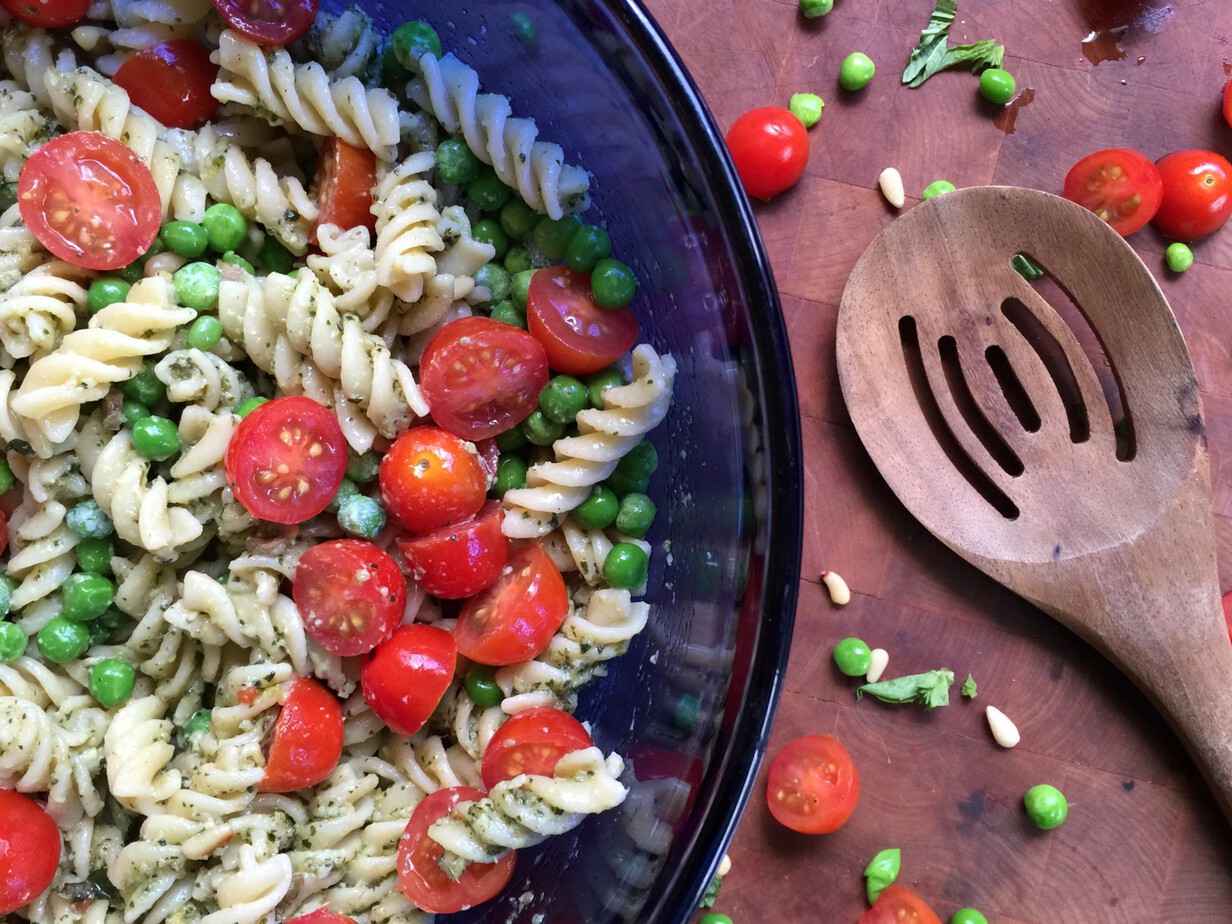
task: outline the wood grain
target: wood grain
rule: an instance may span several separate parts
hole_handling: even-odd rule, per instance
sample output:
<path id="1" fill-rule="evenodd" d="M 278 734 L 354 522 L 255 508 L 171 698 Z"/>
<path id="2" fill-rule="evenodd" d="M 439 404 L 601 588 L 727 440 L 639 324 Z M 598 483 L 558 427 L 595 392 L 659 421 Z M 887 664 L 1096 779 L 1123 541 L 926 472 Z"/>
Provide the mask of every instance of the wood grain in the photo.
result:
<path id="1" fill-rule="evenodd" d="M 739 922 L 855 922 L 866 908 L 860 872 L 874 852 L 890 845 L 904 848 L 901 880 L 927 898 L 944 921 L 958 906 L 979 906 L 994 924 L 1148 924 L 1232 920 L 1232 832 L 1178 741 L 1143 696 L 1099 654 L 938 543 L 893 497 L 855 435 L 838 387 L 833 347 L 838 301 L 857 258 L 894 216 L 875 188 L 880 169 L 895 165 L 904 175 L 910 202 L 934 178 L 964 186 L 995 182 L 1059 192 L 1064 174 L 1076 159 L 1102 147 L 1133 146 L 1153 158 L 1179 148 L 1204 147 L 1232 154 L 1232 132 L 1217 115 L 1232 35 L 1232 6 L 1220 0 L 1094 2 L 1090 0 L 958 0 L 955 41 L 995 38 L 1007 45 L 1007 65 L 1037 95 L 1018 115 L 1013 135 L 1001 132 L 968 74 L 942 73 L 914 91 L 901 87 L 897 77 L 933 6 L 932 0 L 839 0 L 825 20 L 804 21 L 790 0 L 647 0 L 724 128 L 753 105 L 785 104 L 793 91 L 817 92 L 827 101 L 801 185 L 756 210 L 782 295 L 800 391 L 806 462 L 806 537 L 795 641 L 769 754 L 802 733 L 834 732 L 848 745 L 862 774 L 862 802 L 849 824 L 835 835 L 807 839 L 777 826 L 764 806 L 764 767 L 730 853 L 734 865 L 716 908 Z M 1190 350 L 1207 424 L 1220 586 L 1232 589 L 1232 350 L 1227 293 L 1232 291 L 1232 228 L 1195 245 L 1196 267 L 1178 278 L 1162 268 L 1163 240 L 1149 228 L 1129 239 L 1165 289 Z M 981 697 L 930 713 L 855 699 L 828 657 L 834 642 L 849 633 L 891 651 L 891 675 L 945 666 L 978 679 Z M 1067 824 L 1051 833 L 1033 831 L 1020 808 L 1023 791 L 1045 780 L 1063 788 L 1073 804 Z M 857 49 L 873 57 L 879 72 L 867 90 L 851 95 L 837 88 L 838 64 Z M 985 702 L 1001 706 L 1022 729 L 1023 743 L 1008 753 L 992 743 L 981 712 Z M 1093 66 L 1084 53 L 1083 38 L 1109 21 L 1127 24 L 1113 39 L 1126 57 Z M 856 595 L 847 609 L 833 608 L 815 579 L 823 567 L 843 573 Z"/>

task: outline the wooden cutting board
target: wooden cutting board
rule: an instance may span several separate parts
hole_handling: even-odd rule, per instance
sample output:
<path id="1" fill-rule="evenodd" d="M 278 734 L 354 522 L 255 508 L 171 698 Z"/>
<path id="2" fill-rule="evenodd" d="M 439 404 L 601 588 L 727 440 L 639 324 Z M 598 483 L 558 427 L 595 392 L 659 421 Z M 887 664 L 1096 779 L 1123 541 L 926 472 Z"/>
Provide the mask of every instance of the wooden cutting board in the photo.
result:
<path id="1" fill-rule="evenodd" d="M 1232 72 L 1232 2 L 1206 0 L 959 0 L 954 43 L 994 38 L 1007 48 L 1006 66 L 1034 99 L 1018 110 L 1012 132 L 1003 111 L 980 100 L 970 74 L 942 73 L 913 91 L 899 83 L 903 67 L 933 7 L 933 0 L 838 0 L 828 18 L 804 21 L 791 0 L 646 0 L 684 59 L 723 129 L 750 107 L 786 103 L 793 92 L 815 91 L 827 102 L 802 183 L 756 211 L 781 291 L 796 366 L 805 439 L 806 529 L 796 636 L 769 756 L 794 737 L 814 733 L 838 734 L 855 758 L 862 783 L 861 803 L 847 827 L 830 836 L 803 837 L 778 826 L 764 806 L 765 767 L 730 852 L 733 868 L 716 907 L 739 923 L 854 924 L 866 908 L 861 871 L 874 852 L 890 846 L 904 851 L 900 882 L 920 892 L 945 921 L 959 906 L 974 905 L 995 924 L 1232 922 L 1232 832 L 1176 741 L 1142 696 L 1095 652 L 942 547 L 898 505 L 864 452 L 843 406 L 835 369 L 834 334 L 838 304 L 849 270 L 874 236 L 895 216 L 877 191 L 877 175 L 888 165 L 901 170 L 911 206 L 928 182 L 1022 185 L 1057 192 L 1071 164 L 1100 147 L 1134 147 L 1153 158 L 1182 148 L 1209 148 L 1232 156 L 1232 132 L 1218 115 L 1222 88 Z M 1232 231 L 1232 225 L 1195 246 L 1196 265 L 1180 277 L 1163 268 L 1164 240 L 1148 228 L 1129 239 L 1160 280 L 1182 327 L 1199 379 L 1209 435 L 1222 590 L 1232 589 Z M 977 679 L 980 697 L 935 711 L 853 700 L 854 683 L 838 674 L 829 657 L 835 641 L 852 634 L 890 652 L 889 677 L 944 666 Z M 1057 784 L 1071 800 L 1070 819 L 1053 833 L 1034 830 L 1020 806 L 1023 792 L 1039 781 Z M 853 95 L 837 87 L 838 64 L 852 51 L 866 52 L 878 66 L 872 85 Z M 1007 752 L 992 742 L 982 713 L 994 703 L 1018 722 L 1023 743 Z M 817 580 L 823 568 L 843 574 L 855 594 L 850 606 L 834 608 Z"/>

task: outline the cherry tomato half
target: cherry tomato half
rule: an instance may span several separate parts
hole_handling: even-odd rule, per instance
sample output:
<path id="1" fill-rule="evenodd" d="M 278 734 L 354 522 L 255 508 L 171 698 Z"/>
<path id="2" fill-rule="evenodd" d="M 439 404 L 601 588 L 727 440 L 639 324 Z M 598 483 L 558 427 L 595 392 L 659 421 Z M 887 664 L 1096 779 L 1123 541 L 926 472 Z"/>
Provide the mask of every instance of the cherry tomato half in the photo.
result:
<path id="1" fill-rule="evenodd" d="M 423 624 L 411 624 L 399 627 L 388 640 L 377 646 L 361 668 L 361 685 L 365 699 L 374 712 L 397 734 L 410 735 L 419 730 L 437 706 L 453 678 L 456 666 L 457 650 L 453 635 L 444 629 Z"/>
<path id="2" fill-rule="evenodd" d="M 375 228 L 375 216 L 371 210 L 373 201 L 372 192 L 376 184 L 377 156 L 370 150 L 353 146 L 335 136 L 325 138 L 319 154 L 315 185 L 318 190 L 318 215 L 312 226 L 311 239 L 315 244 L 317 228 L 326 225 L 335 225 L 344 231 L 357 227 L 365 227 L 372 233 Z"/>
<path id="3" fill-rule="evenodd" d="M 85 18 L 91 0 L 0 0 L 0 5 L 17 19 L 30 25 L 42 28 L 52 28 L 74 24 Z"/>
<path id="4" fill-rule="evenodd" d="M 417 534 L 426 533 L 474 516 L 484 504 L 489 483 L 483 464 L 474 445 L 440 427 L 425 426 L 412 428 L 400 434 L 382 460 L 379 472 L 381 492 L 390 513 L 409 531 Z"/>
<path id="5" fill-rule="evenodd" d="M 1224 87 L 1222 110 L 1224 119 L 1231 128 L 1232 126 L 1232 79 Z"/>
<path id="6" fill-rule="evenodd" d="M 884 889 L 871 909 L 861 917 L 859 924 L 941 924 L 940 919 L 920 897 L 905 887 L 895 885 L 891 885 Z"/>
<path id="7" fill-rule="evenodd" d="M 409 540 L 399 539 L 398 546 L 405 558 L 412 578 L 427 593 L 443 599 L 459 599 L 468 597 L 493 584 L 499 577 L 509 558 L 509 540 L 501 530 L 502 511 L 499 501 L 488 501 L 473 518 Z"/>
<path id="8" fill-rule="evenodd" d="M 7 914 L 26 905 L 45 891 L 51 884 L 58 865 L 61 849 L 60 834 L 55 823 L 41 806 L 30 798 L 10 790 L 0 789 L 0 914 Z"/>
<path id="9" fill-rule="evenodd" d="M 318 0 L 213 0 L 214 7 L 229 26 L 260 44 L 268 46 L 285 46 L 306 34 L 315 19 L 318 7 Z"/>
<path id="10" fill-rule="evenodd" d="M 496 731 L 484 753 L 481 768 L 483 783 L 489 790 L 498 783 L 525 774 L 551 776 L 558 761 L 568 753 L 593 746 L 593 741 L 580 722 L 567 712 L 553 708 L 541 708 L 519 713 L 510 718 Z"/>
<path id="11" fill-rule="evenodd" d="M 569 608 L 568 594 L 561 573 L 539 544 L 531 543 L 516 550 L 510 557 L 508 566 L 494 584 L 469 599 L 459 616 L 454 635 L 459 652 L 472 661 L 495 666 L 512 664 L 532 659 L 543 650 L 567 617 Z"/>
<path id="12" fill-rule="evenodd" d="M 314 680 L 302 676 L 294 679 L 288 696 L 276 721 L 266 763 L 265 774 L 257 790 L 264 792 L 289 792 L 313 786 L 327 778 L 338 763 L 343 745 L 343 718 L 340 705 L 330 691 Z"/>
<path id="13" fill-rule="evenodd" d="M 588 374 L 606 367 L 632 347 L 638 337 L 638 323 L 631 308 L 603 309 L 592 298 L 589 274 L 575 273 L 563 265 L 541 268 L 532 275 L 527 298 L 528 331 L 544 346 L 550 368 L 572 375 Z"/>
<path id="14" fill-rule="evenodd" d="M 850 817 L 859 799 L 859 779 L 849 754 L 837 739 L 828 735 L 812 735 L 798 738 L 788 743 L 773 760 L 768 771 L 767 794 L 769 808 L 775 819 L 792 830 L 808 834 L 823 834 L 838 830 Z"/>
<path id="15" fill-rule="evenodd" d="M 1175 240 L 1189 241 L 1209 235 L 1224 225 L 1232 212 L 1232 165 L 1221 155 L 1206 150 L 1186 150 L 1167 155 L 1156 162 L 1162 180 L 1163 200 L 1152 222 L 1160 233 Z"/>
<path id="16" fill-rule="evenodd" d="M 1157 168 L 1148 158 L 1136 151 L 1125 149 L 1107 149 L 1088 155 L 1072 167 L 1064 179 L 1063 196 L 1087 208 L 1124 236 L 1140 229 L 1157 213 L 1162 197 L 1162 182 Z"/>
<path id="17" fill-rule="evenodd" d="M 210 51 L 191 37 L 171 40 L 141 51 L 124 62 L 114 76 L 114 82 L 126 90 L 132 102 L 167 127 L 188 129 L 213 117 L 218 108 L 218 102 L 209 91 L 218 74 L 219 67 L 210 61 Z"/>
<path id="18" fill-rule="evenodd" d="M 300 523 L 322 512 L 337 492 L 345 475 L 347 460 L 347 445 L 337 419 L 331 411 L 308 397 L 288 396 L 268 401 L 249 413 L 236 428 L 231 438 L 224 461 L 228 482 L 236 497 L 249 512 L 259 518 L 283 524 Z"/>
<path id="19" fill-rule="evenodd" d="M 516 860 L 516 852 L 511 852 L 491 864 L 470 863 L 457 880 L 450 879 L 438 863 L 445 849 L 428 835 L 429 828 L 452 811 L 459 802 L 474 802 L 483 798 L 483 793 L 469 786 L 438 790 L 425 798 L 416 806 L 399 841 L 397 862 L 400 890 L 417 907 L 433 914 L 447 914 L 467 909 L 495 897 L 504 887 L 511 877 Z"/>
<path id="20" fill-rule="evenodd" d="M 20 215 L 38 241 L 56 256 L 75 265 L 98 270 L 118 269 L 129 264 L 148 249 L 158 231 L 161 212 L 161 200 L 149 168 L 129 147 L 98 132 L 77 131 L 56 137 L 30 155 L 20 173 L 17 193 Z"/>
<path id="21" fill-rule="evenodd" d="M 807 132 L 799 118 L 785 108 L 770 106 L 751 110 L 738 118 L 726 136 L 727 146 L 746 193 L 754 198 L 770 199 L 795 185 L 803 175 L 809 154 L 809 141 Z"/>
<path id="22" fill-rule="evenodd" d="M 315 545 L 303 553 L 296 566 L 292 594 L 308 634 L 327 651 L 344 657 L 365 654 L 389 637 L 401 621 L 407 596 L 406 580 L 393 558 L 371 542 L 343 538 Z"/>
<path id="23" fill-rule="evenodd" d="M 325 906 L 314 910 L 306 914 L 297 916 L 288 920 L 285 924 L 355 924 L 354 919 L 330 911 Z"/>

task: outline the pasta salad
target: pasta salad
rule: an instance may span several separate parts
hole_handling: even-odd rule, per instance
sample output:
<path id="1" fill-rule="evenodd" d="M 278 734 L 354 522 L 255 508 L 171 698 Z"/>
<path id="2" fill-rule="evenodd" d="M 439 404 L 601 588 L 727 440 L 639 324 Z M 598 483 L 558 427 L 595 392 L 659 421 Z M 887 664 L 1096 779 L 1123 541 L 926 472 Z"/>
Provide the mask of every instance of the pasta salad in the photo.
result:
<path id="1" fill-rule="evenodd" d="M 646 491 L 658 457 L 647 436 L 668 414 L 676 363 L 639 339 L 635 279 L 602 227 L 582 222 L 592 177 L 441 44 L 430 23 L 410 22 L 383 36 L 359 8 L 323 15 L 307 0 L 271 11 L 235 0 L 0 0 L 0 425 L 0 551 L 0 913 L 39 924 L 423 922 L 494 898 L 512 876 L 517 852 L 623 803 L 628 791 L 622 757 L 599 749 L 573 713 L 581 690 L 642 630 L 654 505 Z"/>

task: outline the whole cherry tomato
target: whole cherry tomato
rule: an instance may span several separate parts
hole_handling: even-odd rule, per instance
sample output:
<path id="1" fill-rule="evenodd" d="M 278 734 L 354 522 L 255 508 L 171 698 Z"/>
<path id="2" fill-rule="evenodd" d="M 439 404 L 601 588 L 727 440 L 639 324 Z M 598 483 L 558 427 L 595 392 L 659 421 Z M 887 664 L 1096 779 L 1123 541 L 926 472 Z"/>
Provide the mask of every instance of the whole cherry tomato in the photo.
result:
<path id="1" fill-rule="evenodd" d="M 1232 165 L 1221 155 L 1206 150 L 1187 150 L 1166 155 L 1157 162 L 1163 188 L 1163 199 L 1152 223 L 1161 234 L 1177 240 L 1189 241 L 1209 235 L 1224 225 L 1232 211 Z"/>
<path id="2" fill-rule="evenodd" d="M 412 428 L 400 434 L 382 460 L 379 471 L 381 492 L 390 513 L 412 534 L 422 534 L 463 521 L 475 515 L 485 502 L 488 485 L 487 475 L 477 450 L 473 444 L 439 427 L 424 426 Z"/>
<path id="3" fill-rule="evenodd" d="M 727 146 L 746 192 L 751 197 L 770 199 L 795 185 L 803 175 L 808 158 L 809 144 L 807 132 L 799 118 L 785 108 L 771 106 L 751 110 L 738 118 L 726 136 Z"/>
<path id="4" fill-rule="evenodd" d="M 391 637 L 373 651 L 361 669 L 361 686 L 365 699 L 374 712 L 397 734 L 409 736 L 419 730 L 436 708 L 453 678 L 457 659 L 457 647 L 451 633 L 439 627 L 416 623 L 399 627 Z"/>
<path id="5" fill-rule="evenodd" d="M 1063 195 L 1093 212 L 1124 237 L 1145 226 L 1159 208 L 1163 192 L 1158 168 L 1144 155 L 1131 149 L 1107 149 L 1088 155 L 1071 168 L 1064 180 Z"/>
<path id="6" fill-rule="evenodd" d="M 859 924 L 941 924 L 940 920 L 928 905 L 917 895 L 905 887 L 892 885 L 883 891 L 871 909 L 861 917 Z"/>
<path id="7" fill-rule="evenodd" d="M 5 915 L 31 902 L 49 887 L 56 872 L 61 850 L 61 839 L 56 824 L 39 804 L 24 795 L 5 789 L 0 789 L 0 914 Z"/>

